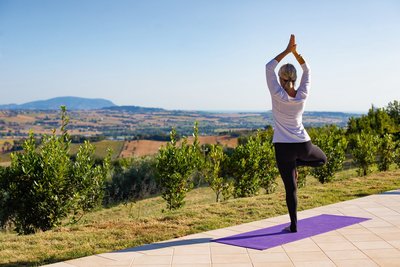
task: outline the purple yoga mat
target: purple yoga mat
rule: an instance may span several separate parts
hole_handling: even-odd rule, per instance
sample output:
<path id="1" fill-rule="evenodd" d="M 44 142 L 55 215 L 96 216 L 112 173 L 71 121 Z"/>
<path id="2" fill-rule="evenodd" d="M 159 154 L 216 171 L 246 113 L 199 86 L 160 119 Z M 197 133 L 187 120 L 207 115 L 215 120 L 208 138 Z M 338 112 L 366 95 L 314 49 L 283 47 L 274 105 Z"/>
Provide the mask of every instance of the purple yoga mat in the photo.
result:
<path id="1" fill-rule="evenodd" d="M 294 233 L 288 232 L 283 229 L 290 224 L 287 223 L 240 234 L 222 238 L 212 240 L 212 242 L 217 242 L 237 246 L 261 250 L 267 249 L 287 243 L 295 241 L 341 228 L 369 220 L 369 218 L 365 218 L 324 214 L 300 220 L 297 223 L 298 232 Z"/>

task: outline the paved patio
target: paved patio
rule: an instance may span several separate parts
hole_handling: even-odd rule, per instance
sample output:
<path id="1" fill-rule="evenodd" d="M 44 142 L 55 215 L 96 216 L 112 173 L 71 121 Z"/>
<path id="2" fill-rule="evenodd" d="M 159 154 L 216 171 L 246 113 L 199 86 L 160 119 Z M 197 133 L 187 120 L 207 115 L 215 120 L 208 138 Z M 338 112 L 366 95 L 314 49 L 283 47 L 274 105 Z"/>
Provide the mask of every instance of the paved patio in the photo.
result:
<path id="1" fill-rule="evenodd" d="M 250 231 L 289 222 L 288 215 L 281 216 L 211 231 L 201 233 L 120 251 L 96 255 L 54 264 L 46 265 L 57 267 L 95 266 L 172 267 L 184 266 L 199 267 L 249 267 L 272 266 L 369 266 L 400 266 L 400 189 L 387 192 L 299 212 L 298 219 L 306 218 L 322 214 L 329 214 L 371 218 L 371 220 L 287 244 L 262 251 L 209 242 L 213 239 Z"/>

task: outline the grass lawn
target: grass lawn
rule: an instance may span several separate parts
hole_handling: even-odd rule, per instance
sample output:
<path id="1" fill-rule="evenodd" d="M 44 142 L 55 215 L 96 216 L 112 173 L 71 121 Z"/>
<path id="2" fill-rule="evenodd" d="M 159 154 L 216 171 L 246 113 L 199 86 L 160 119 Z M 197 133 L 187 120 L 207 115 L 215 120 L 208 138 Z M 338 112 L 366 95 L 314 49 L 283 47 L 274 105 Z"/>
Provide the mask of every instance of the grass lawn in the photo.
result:
<path id="1" fill-rule="evenodd" d="M 86 214 L 76 225 L 64 225 L 54 230 L 26 236 L 19 236 L 11 232 L 0 232 L 0 266 L 41 265 L 135 246 L 173 238 L 195 233 L 234 225 L 281 215 L 287 213 L 284 189 L 279 178 L 276 192 L 268 195 L 264 194 L 255 197 L 232 199 L 219 203 L 215 203 L 215 194 L 207 187 L 197 188 L 188 193 L 185 206 L 180 210 L 172 212 L 162 211 L 165 207 L 164 201 L 158 196 L 131 203 L 118 205 L 110 208 L 103 209 Z M 299 206 L 299 211 L 338 202 L 400 188 L 400 169 L 384 172 L 377 172 L 365 177 L 356 177 L 355 170 L 351 169 L 340 173 L 334 182 L 327 184 L 321 184 L 314 178 L 308 177 L 307 186 L 298 190 Z"/>

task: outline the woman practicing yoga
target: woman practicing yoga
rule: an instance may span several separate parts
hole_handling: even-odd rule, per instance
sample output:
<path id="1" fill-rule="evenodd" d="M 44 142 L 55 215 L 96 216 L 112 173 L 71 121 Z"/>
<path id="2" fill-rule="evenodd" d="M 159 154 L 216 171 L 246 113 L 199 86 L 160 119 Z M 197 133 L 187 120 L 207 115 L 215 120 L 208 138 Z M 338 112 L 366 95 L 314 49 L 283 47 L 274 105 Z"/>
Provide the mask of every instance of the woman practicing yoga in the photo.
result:
<path id="1" fill-rule="evenodd" d="M 306 100 L 309 94 L 310 86 L 310 71 L 307 64 L 301 55 L 297 53 L 295 40 L 295 36 L 292 34 L 287 48 L 268 63 L 266 65 L 266 78 L 272 101 L 272 110 L 274 121 L 274 131 L 273 140 L 278 168 L 284 183 L 286 194 L 286 201 L 290 217 L 291 223 L 285 230 L 292 232 L 297 232 L 297 166 L 307 166 L 316 167 L 324 165 L 327 159 L 323 151 L 318 147 L 312 144 L 311 140 L 302 123 L 302 113 L 303 115 Z M 296 91 L 295 84 L 297 78 L 295 66 L 289 64 L 284 64 L 278 71 L 279 83 L 275 71 L 278 64 L 284 57 L 292 53 L 302 68 L 303 72 L 299 86 Z"/>

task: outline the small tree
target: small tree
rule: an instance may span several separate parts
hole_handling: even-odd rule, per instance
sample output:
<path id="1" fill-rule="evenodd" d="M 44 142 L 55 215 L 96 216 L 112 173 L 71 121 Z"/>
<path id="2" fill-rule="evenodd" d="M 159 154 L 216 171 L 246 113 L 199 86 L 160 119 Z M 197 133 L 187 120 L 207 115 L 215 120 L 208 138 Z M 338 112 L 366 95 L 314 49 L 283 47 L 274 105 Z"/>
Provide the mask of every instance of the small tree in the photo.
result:
<path id="1" fill-rule="evenodd" d="M 223 186 L 222 191 L 222 195 L 224 200 L 228 200 L 230 198 L 234 195 L 234 181 L 230 179 L 226 179 L 226 181 Z"/>
<path id="2" fill-rule="evenodd" d="M 391 117 L 388 112 L 383 108 L 375 108 L 373 105 L 369 110 L 367 115 L 363 115 L 358 118 L 350 118 L 347 127 L 347 134 L 353 134 L 360 133 L 362 131 L 375 134 L 381 136 L 387 133 L 394 133 L 398 130 L 398 125 L 396 124 L 395 117 Z M 395 114 L 394 108 L 389 108 L 389 112 Z"/>
<path id="3" fill-rule="evenodd" d="M 222 147 L 219 145 L 210 145 L 210 151 L 207 158 L 207 167 L 206 180 L 209 184 L 211 189 L 215 192 L 216 196 L 216 202 L 220 202 L 220 195 L 223 191 L 226 186 L 226 179 L 223 177 L 221 175 L 222 162 L 226 159 Z"/>
<path id="4" fill-rule="evenodd" d="M 380 139 L 378 153 L 379 154 L 378 169 L 381 171 L 385 171 L 389 170 L 390 165 L 395 162 L 396 152 L 396 143 L 394 142 L 391 134 L 386 134 Z"/>
<path id="5" fill-rule="evenodd" d="M 327 157 L 327 161 L 325 165 L 320 167 L 314 168 L 311 171 L 314 177 L 315 177 L 322 183 L 329 182 L 333 180 L 335 173 L 343 168 L 343 163 L 345 159 L 345 152 L 347 148 L 348 143 L 342 130 L 333 125 L 319 129 L 315 129 L 309 133 L 313 136 L 313 143 L 317 145 L 325 153 Z"/>
<path id="6" fill-rule="evenodd" d="M 207 151 L 207 147 L 205 146 L 201 146 L 198 138 L 199 134 L 198 122 L 197 121 L 194 123 L 193 132 L 193 137 L 194 139 L 192 144 L 190 148 L 191 152 L 191 156 L 193 168 L 192 176 L 191 178 L 196 186 L 200 186 L 200 185 L 204 184 L 205 175 L 206 167 L 206 159 L 205 155 Z"/>
<path id="7" fill-rule="evenodd" d="M 400 126 L 400 101 L 396 100 L 395 100 L 392 102 L 388 103 L 388 105 L 385 110 L 389 115 L 392 119 L 393 118 L 396 123 L 397 123 L 398 127 Z"/>
<path id="8" fill-rule="evenodd" d="M 267 192 L 272 192 L 275 185 L 275 179 L 278 173 L 277 169 L 275 166 L 274 155 L 271 142 L 264 136 L 261 131 L 258 131 L 256 136 L 251 136 L 245 143 L 238 146 L 233 153 L 231 160 L 231 168 L 232 174 L 235 180 L 235 197 L 244 197 L 257 195 L 260 188 L 263 186 Z"/>
<path id="9" fill-rule="evenodd" d="M 110 153 L 101 165 L 95 166 L 93 154 L 95 148 L 87 142 L 79 150 L 75 163 L 70 159 L 69 154 L 70 139 L 66 129 L 68 122 L 65 107 L 62 107 L 62 118 L 61 135 L 57 137 L 55 129 L 51 135 L 44 135 L 41 146 L 37 147 L 33 132 L 23 144 L 24 152 L 11 155 L 11 166 L 6 168 L 0 178 L 2 192 L 0 196 L 1 226 L 13 223 L 17 232 L 21 234 L 30 234 L 39 230 L 46 231 L 60 224 L 61 219 L 72 213 L 76 216 L 78 213 L 90 210 L 100 204 L 103 194 L 103 186 L 109 169 Z"/>
<path id="10" fill-rule="evenodd" d="M 275 157 L 275 152 L 274 147 L 272 141 L 272 137 L 273 131 L 262 131 L 264 132 L 259 131 L 256 137 L 256 141 L 260 141 L 261 149 L 262 160 L 261 177 L 261 187 L 265 189 L 266 193 L 269 194 L 274 192 L 277 186 L 276 179 L 279 175 L 279 173 Z"/>
<path id="11" fill-rule="evenodd" d="M 197 123 L 195 126 L 195 141 L 192 145 L 188 145 L 187 138 L 184 138 L 180 146 L 178 148 L 176 141 L 176 130 L 172 129 L 170 136 L 171 141 L 164 147 L 160 149 L 157 158 L 157 162 L 156 164 L 158 181 L 162 189 L 162 198 L 167 201 L 167 207 L 171 210 L 181 208 L 184 204 L 184 199 L 188 191 L 193 188 L 193 183 L 191 177 L 193 172 L 199 165 L 201 161 L 198 157 L 201 156 L 197 139 Z"/>
<path id="12" fill-rule="evenodd" d="M 378 147 L 379 141 L 376 135 L 368 133 L 363 131 L 359 134 L 352 135 L 354 147 L 350 150 L 353 157 L 354 162 L 358 168 L 358 174 L 361 176 L 366 176 L 370 171 L 370 167 L 375 161 L 377 151 Z"/>

